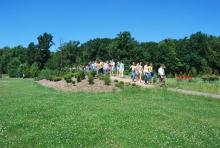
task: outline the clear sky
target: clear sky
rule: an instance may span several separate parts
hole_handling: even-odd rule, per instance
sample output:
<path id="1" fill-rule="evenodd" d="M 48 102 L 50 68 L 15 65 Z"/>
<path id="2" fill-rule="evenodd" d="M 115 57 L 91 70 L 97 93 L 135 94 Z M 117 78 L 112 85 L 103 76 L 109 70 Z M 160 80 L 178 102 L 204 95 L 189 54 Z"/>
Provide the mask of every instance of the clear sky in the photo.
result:
<path id="1" fill-rule="evenodd" d="M 97 37 L 108 37 L 113 38 L 121 31 L 130 31 L 135 38 L 139 41 L 159 41 L 166 38 L 172 38 L 179 39 L 199 31 L 210 34 L 220 36 L 220 0 L 0 0 L 0 47 L 9 46 L 22 45 L 26 46 L 31 42 L 37 42 L 37 36 L 45 32 L 49 32 L 54 36 L 54 40 L 56 44 L 53 48 L 53 50 L 58 47 L 60 41 L 78 40 L 82 43 Z"/>

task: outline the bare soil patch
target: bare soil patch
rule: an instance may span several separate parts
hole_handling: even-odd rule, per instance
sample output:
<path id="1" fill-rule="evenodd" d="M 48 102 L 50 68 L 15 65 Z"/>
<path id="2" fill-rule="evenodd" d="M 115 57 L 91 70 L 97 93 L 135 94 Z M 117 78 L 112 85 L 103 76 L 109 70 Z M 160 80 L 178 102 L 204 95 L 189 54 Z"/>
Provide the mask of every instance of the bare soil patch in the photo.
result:
<path id="1" fill-rule="evenodd" d="M 94 79 L 94 84 L 92 85 L 89 84 L 87 79 L 80 81 L 82 82 L 77 83 L 74 85 L 70 83 L 66 83 L 66 81 L 65 80 L 57 81 L 58 82 L 51 81 L 44 79 L 37 82 L 38 83 L 44 86 L 53 88 L 59 90 L 65 91 L 78 92 L 110 92 L 118 90 L 117 86 L 116 88 L 113 82 L 112 83 L 111 85 L 104 85 L 104 81 L 98 79 Z"/>

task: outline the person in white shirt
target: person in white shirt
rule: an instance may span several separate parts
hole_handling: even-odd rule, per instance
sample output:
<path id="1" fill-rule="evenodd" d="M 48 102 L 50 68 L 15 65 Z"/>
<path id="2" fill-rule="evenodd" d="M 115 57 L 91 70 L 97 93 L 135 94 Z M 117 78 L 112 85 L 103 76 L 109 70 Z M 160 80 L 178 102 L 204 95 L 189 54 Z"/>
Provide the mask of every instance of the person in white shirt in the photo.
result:
<path id="1" fill-rule="evenodd" d="M 159 79 L 163 86 L 164 84 L 165 86 L 165 72 L 164 68 L 165 70 L 165 65 L 163 64 L 162 63 L 159 69 L 158 68 L 158 73 Z"/>
<path id="2" fill-rule="evenodd" d="M 117 76 L 120 76 L 120 62 L 117 62 L 116 71 L 117 69 Z"/>
<path id="3" fill-rule="evenodd" d="M 103 72 L 105 76 L 107 74 L 108 66 L 108 61 L 106 61 L 105 63 L 104 61 L 103 68 Z"/>
<path id="4" fill-rule="evenodd" d="M 119 69 L 119 76 L 123 78 L 124 76 L 124 66 L 123 62 L 120 62 Z"/>
<path id="5" fill-rule="evenodd" d="M 115 69 L 115 63 L 112 59 L 111 67 L 112 65 L 111 69 L 112 67 L 112 72 L 111 70 L 112 73 L 110 74 L 114 75 Z"/>

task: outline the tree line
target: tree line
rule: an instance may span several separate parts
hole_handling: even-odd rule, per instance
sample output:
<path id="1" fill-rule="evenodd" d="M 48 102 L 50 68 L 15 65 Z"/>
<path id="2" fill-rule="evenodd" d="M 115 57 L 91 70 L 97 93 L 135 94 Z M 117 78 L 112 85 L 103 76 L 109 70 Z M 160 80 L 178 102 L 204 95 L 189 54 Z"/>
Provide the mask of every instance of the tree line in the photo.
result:
<path id="1" fill-rule="evenodd" d="M 32 42 L 26 47 L 20 45 L 15 47 L 5 47 L 0 49 L 0 73 L 7 74 L 12 77 L 25 77 L 36 77 L 42 69 L 56 70 L 59 71 L 67 70 L 78 65 L 84 65 L 91 61 L 99 59 L 102 60 L 107 60 L 122 61 L 125 65 L 125 69 L 128 69 L 132 62 L 140 62 L 144 63 L 148 62 L 152 62 L 156 70 L 162 62 L 166 67 L 166 72 L 171 75 L 183 73 L 194 75 L 203 74 L 219 74 L 220 70 L 220 37 L 206 34 L 201 32 L 198 32 L 182 39 L 165 39 L 159 42 L 139 42 L 132 36 L 130 32 L 121 32 L 114 38 L 96 38 L 81 44 L 79 41 L 71 41 L 60 44 L 57 50 L 53 52 L 49 49 L 54 45 L 53 36 L 49 33 L 45 33 L 37 37 L 38 42 L 36 44 Z"/>

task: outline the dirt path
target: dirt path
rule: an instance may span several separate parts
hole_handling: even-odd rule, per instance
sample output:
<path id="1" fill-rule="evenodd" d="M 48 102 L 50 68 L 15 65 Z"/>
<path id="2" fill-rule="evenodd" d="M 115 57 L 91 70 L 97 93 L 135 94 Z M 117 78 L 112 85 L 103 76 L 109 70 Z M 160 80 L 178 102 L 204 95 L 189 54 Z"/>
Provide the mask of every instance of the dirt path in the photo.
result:
<path id="1" fill-rule="evenodd" d="M 220 99 L 220 95 L 209 93 L 195 91 L 187 90 L 180 89 L 174 88 L 169 88 L 167 89 L 172 91 L 181 93 L 186 94 L 200 96 L 211 97 L 216 99 Z"/>
<path id="2" fill-rule="evenodd" d="M 143 83 L 137 82 L 131 82 L 131 81 L 130 77 L 127 76 L 123 78 L 118 77 L 114 76 L 111 76 L 111 78 L 114 82 L 114 80 L 123 81 L 125 83 L 134 83 L 139 86 L 141 86 L 147 88 L 151 88 L 155 86 L 155 85 L 148 84 L 146 85 L 142 82 Z"/>
<path id="3" fill-rule="evenodd" d="M 209 93 L 194 91 L 181 89 L 173 88 L 168 88 L 168 90 L 175 92 L 186 94 L 190 95 L 201 96 L 209 97 L 217 99 L 220 99 L 220 95 Z M 130 77 L 120 78 L 121 77 L 111 76 L 111 79 L 114 80 L 122 81 L 126 83 L 132 83 Z M 147 88 L 152 88 L 156 86 L 154 85 L 146 85 L 142 83 L 138 82 L 135 82 L 136 85 L 141 86 Z"/>

